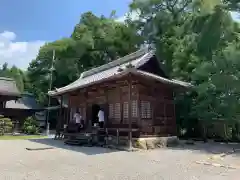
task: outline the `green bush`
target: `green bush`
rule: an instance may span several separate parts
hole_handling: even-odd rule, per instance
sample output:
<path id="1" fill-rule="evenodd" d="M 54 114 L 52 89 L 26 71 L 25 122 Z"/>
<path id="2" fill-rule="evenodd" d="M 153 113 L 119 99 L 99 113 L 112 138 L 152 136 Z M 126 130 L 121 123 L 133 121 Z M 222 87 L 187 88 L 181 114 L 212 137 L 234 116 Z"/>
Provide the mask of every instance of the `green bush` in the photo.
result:
<path id="1" fill-rule="evenodd" d="M 11 120 L 11 119 L 3 117 L 4 116 L 0 116 L 0 135 L 4 135 L 6 133 L 11 133 L 13 129 L 13 124 Z"/>
<path id="2" fill-rule="evenodd" d="M 39 126 L 35 118 L 31 117 L 29 117 L 24 121 L 23 128 L 23 132 L 27 134 L 38 134 L 39 132 Z"/>

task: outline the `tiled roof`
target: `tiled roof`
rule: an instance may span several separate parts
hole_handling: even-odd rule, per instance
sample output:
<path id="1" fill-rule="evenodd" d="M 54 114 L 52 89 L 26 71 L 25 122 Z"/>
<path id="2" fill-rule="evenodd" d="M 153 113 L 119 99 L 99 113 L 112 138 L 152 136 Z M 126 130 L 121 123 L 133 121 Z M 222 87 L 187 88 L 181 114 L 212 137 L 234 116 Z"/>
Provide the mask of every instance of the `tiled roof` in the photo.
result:
<path id="1" fill-rule="evenodd" d="M 146 77 L 151 78 L 163 83 L 172 85 L 185 87 L 188 88 L 188 87 L 192 87 L 192 85 L 191 84 L 186 82 L 173 79 L 170 79 L 164 78 L 160 76 L 156 75 L 152 73 L 147 72 L 139 70 L 134 71 L 131 73 L 135 74 L 134 73 L 137 75 L 141 75 Z"/>
<path id="2" fill-rule="evenodd" d="M 20 96 L 20 93 L 16 85 L 16 82 L 14 80 L 10 78 L 0 77 L 0 95 L 13 96 Z"/>
<path id="3" fill-rule="evenodd" d="M 144 63 L 149 60 L 149 59 L 153 54 L 154 53 L 147 51 L 149 50 L 145 48 L 130 54 L 118 59 L 106 64 L 96 68 L 91 69 L 82 73 L 80 78 L 83 78 L 94 75 L 97 73 L 102 72 L 106 70 L 111 69 L 116 67 L 120 67 L 128 64 L 129 63 L 130 63 L 137 68 L 138 67 Z M 150 54 L 147 56 L 145 55 Z"/>
<path id="4" fill-rule="evenodd" d="M 136 69 L 141 66 L 150 60 L 150 59 L 154 54 L 153 50 L 148 52 L 146 49 L 143 49 L 119 59 L 102 66 L 90 70 L 82 73 L 80 78 L 74 82 L 64 87 L 55 90 L 48 93 L 51 96 L 55 96 L 81 88 L 110 79 L 114 79 L 118 77 L 121 77 L 131 72 L 140 75 L 146 76 L 160 81 L 164 83 L 170 83 L 175 84 L 179 86 L 188 86 L 189 84 L 187 83 L 174 81 L 149 73 L 142 71 Z M 128 65 L 131 64 L 132 68 L 129 69 L 125 67 Z M 121 67 L 122 71 L 118 71 Z"/>
<path id="5" fill-rule="evenodd" d="M 30 109 L 39 110 L 43 109 L 37 102 L 33 96 L 28 94 L 23 94 L 22 97 L 17 100 L 11 100 L 6 102 L 6 108 L 17 109 Z"/>

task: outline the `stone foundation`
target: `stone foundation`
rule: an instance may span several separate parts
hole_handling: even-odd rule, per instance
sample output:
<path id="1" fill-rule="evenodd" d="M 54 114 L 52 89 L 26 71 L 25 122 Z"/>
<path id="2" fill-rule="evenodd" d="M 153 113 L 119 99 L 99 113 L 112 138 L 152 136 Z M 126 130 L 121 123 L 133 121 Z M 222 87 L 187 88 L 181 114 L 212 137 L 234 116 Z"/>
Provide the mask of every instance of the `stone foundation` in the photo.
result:
<path id="1" fill-rule="evenodd" d="M 137 138 L 133 138 L 132 144 L 134 148 L 143 149 L 145 150 L 152 149 L 167 147 L 171 147 L 176 146 L 179 144 L 179 140 L 177 136 L 170 136 L 168 137 L 155 137 Z M 117 144 L 117 138 L 113 136 L 114 137 L 108 137 L 108 144 L 114 145 L 117 146 L 126 146 L 126 148 L 129 144 L 128 137 L 119 137 L 119 140 Z"/>
<path id="2" fill-rule="evenodd" d="M 154 137 L 142 138 L 138 138 L 133 140 L 133 145 L 135 148 L 146 149 L 144 150 L 153 149 L 166 147 L 170 147 L 177 146 L 179 144 L 179 140 L 177 136 L 172 136 L 168 137 Z"/>

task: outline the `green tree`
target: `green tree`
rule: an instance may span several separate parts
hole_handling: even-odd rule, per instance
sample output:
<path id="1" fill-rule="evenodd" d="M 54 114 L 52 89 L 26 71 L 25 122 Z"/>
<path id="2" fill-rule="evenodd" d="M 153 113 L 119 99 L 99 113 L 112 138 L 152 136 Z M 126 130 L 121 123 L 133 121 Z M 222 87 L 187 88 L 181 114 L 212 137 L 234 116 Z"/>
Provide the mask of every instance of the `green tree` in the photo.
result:
<path id="1" fill-rule="evenodd" d="M 221 52 L 214 57 L 212 62 L 205 62 L 196 70 L 195 77 L 197 80 L 204 79 L 197 87 L 198 91 L 197 103 L 195 109 L 199 117 L 203 118 L 214 119 L 223 119 L 235 121 L 239 119 L 239 113 L 240 85 L 239 81 L 240 77 L 240 63 L 239 59 L 240 55 L 239 50 L 239 43 L 233 42 L 228 46 Z"/>
<path id="2" fill-rule="evenodd" d="M 10 68 L 9 68 L 7 63 L 4 63 L 2 66 L 1 70 L 0 68 L 0 76 L 2 77 L 6 77 L 11 78 L 15 80 L 18 88 L 20 92 L 23 92 L 24 90 L 24 84 L 25 86 L 24 80 L 26 77 L 25 72 L 24 72 L 20 69 L 15 66 L 13 66 Z"/>
<path id="3" fill-rule="evenodd" d="M 123 56 L 136 50 L 140 45 L 142 40 L 140 36 L 134 28 L 121 23 L 116 22 L 112 17 L 108 18 L 102 16 L 98 17 L 91 13 L 87 12 L 81 16 L 80 22 L 75 27 L 71 37 L 55 41 L 44 45 L 40 50 L 36 59 L 31 62 L 28 71 L 28 76 L 31 87 L 29 87 L 29 91 L 35 94 L 40 102 L 45 103 L 47 102 L 47 93 L 49 86 L 49 80 L 52 61 L 53 53 L 53 49 L 55 52 L 55 57 L 53 73 L 53 87 L 62 87 L 79 78 L 80 74 L 84 71 L 111 61 L 120 56 Z"/>
<path id="4" fill-rule="evenodd" d="M 221 111 L 220 100 L 225 106 L 233 100 L 234 95 L 220 99 L 220 95 L 216 97 L 216 91 L 223 94 L 234 89 L 234 85 L 237 81 L 230 80 L 232 76 L 222 78 L 227 81 L 229 77 L 229 82 L 233 86 L 227 85 L 219 79 L 219 83 L 215 91 L 208 92 L 208 88 L 212 86 L 213 82 L 208 79 L 212 69 L 216 70 L 215 80 L 222 76 L 221 71 L 218 64 L 214 69 L 211 65 L 214 62 L 221 64 L 224 58 L 228 58 L 225 52 L 230 46 L 233 51 L 237 51 L 237 44 L 239 41 L 239 25 L 232 20 L 229 10 L 230 2 L 216 0 L 212 1 L 202 0 L 153 0 L 145 1 L 135 0 L 130 6 L 132 11 L 138 12 L 139 16 L 136 20 L 127 22 L 134 24 L 139 28 L 141 34 L 145 39 L 146 42 L 155 46 L 158 56 L 170 77 L 185 80 L 191 82 L 196 86 L 195 93 L 190 93 L 176 97 L 179 109 L 177 117 L 185 121 L 178 120 L 187 126 L 191 123 L 193 119 L 210 119 L 224 116 L 237 115 L 236 108 L 236 102 L 232 102 L 232 106 L 225 107 L 229 115 L 222 113 L 226 111 Z M 211 109 L 208 108 L 210 103 Z M 231 71 L 231 68 L 226 71 Z M 231 1 L 232 4 L 236 3 Z M 222 85 L 225 89 L 221 87 Z"/>
<path id="5" fill-rule="evenodd" d="M 233 21 L 231 16 L 230 11 L 239 11 L 239 0 L 233 0 L 149 0 L 145 1 L 139 0 L 134 0 L 130 6 L 130 11 L 138 14 L 138 17 L 134 19 L 128 18 L 123 24 L 115 21 L 115 11 L 113 11 L 109 18 L 102 16 L 100 18 L 89 12 L 83 14 L 70 37 L 45 44 L 40 50 L 36 59 L 32 61 L 28 69 L 27 75 L 23 81 L 25 86 L 32 92 L 36 94 L 40 102 L 46 103 L 46 96 L 49 86 L 49 78 L 52 62 L 53 51 L 56 51 L 53 72 L 53 87 L 62 87 L 77 79 L 83 71 L 103 64 L 130 53 L 137 49 L 142 45 L 151 44 L 155 49 L 163 67 L 170 77 L 183 80 L 188 81 L 195 85 L 194 92 L 189 92 L 176 97 L 178 107 L 179 105 L 178 117 L 181 123 L 190 128 L 193 126 L 192 119 L 205 119 L 210 120 L 216 118 L 222 118 L 228 120 L 236 120 L 238 117 L 238 78 L 239 36 L 240 31 L 239 24 Z"/>

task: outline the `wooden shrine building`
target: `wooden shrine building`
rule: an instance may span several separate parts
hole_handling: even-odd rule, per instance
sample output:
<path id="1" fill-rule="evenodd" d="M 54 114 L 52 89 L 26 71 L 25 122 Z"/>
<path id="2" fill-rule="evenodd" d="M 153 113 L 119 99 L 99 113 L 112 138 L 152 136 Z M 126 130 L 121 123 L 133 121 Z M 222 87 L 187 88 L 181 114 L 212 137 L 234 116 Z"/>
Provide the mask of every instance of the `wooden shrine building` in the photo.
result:
<path id="1" fill-rule="evenodd" d="M 63 99 L 67 99 L 68 112 L 62 115 L 59 121 L 62 127 L 72 119 L 72 115 L 74 111 L 79 110 L 88 128 L 91 128 L 98 118 L 96 118 L 99 107 L 104 110 L 105 118 L 105 128 L 113 129 L 116 128 L 128 129 L 133 135 L 138 137 L 161 136 L 176 136 L 176 123 L 174 99 L 174 91 L 180 88 L 188 88 L 192 85 L 188 83 L 171 79 L 165 74 L 158 60 L 153 51 L 148 51 L 147 49 L 143 49 L 99 67 L 83 72 L 78 80 L 64 87 L 49 92 L 48 94 L 53 97 L 60 98 L 63 105 Z"/>

